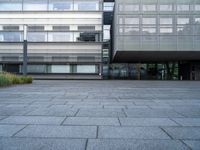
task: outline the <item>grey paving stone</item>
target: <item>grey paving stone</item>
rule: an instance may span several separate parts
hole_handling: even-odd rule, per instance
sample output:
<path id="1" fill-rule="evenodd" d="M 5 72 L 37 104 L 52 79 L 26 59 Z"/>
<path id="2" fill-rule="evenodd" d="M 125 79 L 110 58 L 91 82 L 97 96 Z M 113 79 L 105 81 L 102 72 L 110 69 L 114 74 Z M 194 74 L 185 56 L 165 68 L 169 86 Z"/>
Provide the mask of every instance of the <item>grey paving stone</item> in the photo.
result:
<path id="1" fill-rule="evenodd" d="M 172 138 L 176 139 L 191 140 L 189 139 L 194 140 L 192 139 L 196 140 L 200 140 L 200 127 L 163 127 L 163 128 Z"/>
<path id="2" fill-rule="evenodd" d="M 66 125 L 109 125 L 118 126 L 120 125 L 119 122 L 118 118 L 103 118 L 87 117 L 68 117 L 63 124 Z"/>
<path id="3" fill-rule="evenodd" d="M 114 127 L 104 126 L 100 126 L 99 129 L 98 134 L 98 138 L 126 138 L 143 139 L 170 139 L 170 137 L 166 134 L 159 128 L 155 127 Z"/>
<path id="4" fill-rule="evenodd" d="M 0 116 L 0 120 L 1 120 L 7 117 L 8 116 Z"/>
<path id="5" fill-rule="evenodd" d="M 80 109 L 80 110 L 77 115 L 77 116 L 82 117 L 125 117 L 125 116 L 124 112 L 120 109 Z"/>
<path id="6" fill-rule="evenodd" d="M 154 109 L 146 108 L 148 109 L 144 108 L 140 108 L 136 109 L 125 109 L 125 113 L 126 113 L 128 117 L 134 117 L 149 118 L 147 117 L 152 118 L 150 117 L 155 118 L 161 118 L 176 117 L 183 117 L 183 115 L 181 115 L 176 112 L 172 109 Z"/>
<path id="7" fill-rule="evenodd" d="M 4 107 L 0 109 L 0 115 L 4 116 L 15 115 L 23 115 L 27 113 L 36 109 L 37 108 L 32 108 L 18 107 Z"/>
<path id="8" fill-rule="evenodd" d="M 200 140 L 184 140 L 184 144 L 185 143 L 193 150 L 199 150 L 200 148 Z"/>
<path id="9" fill-rule="evenodd" d="M 200 118 L 200 106 L 199 108 L 191 107 L 192 106 L 188 107 L 184 106 L 186 107 L 175 107 L 174 110 L 179 113 L 185 116 L 186 117 L 191 117 L 192 119 L 192 117 L 196 118 L 196 117 Z"/>
<path id="10" fill-rule="evenodd" d="M 84 150 L 86 142 L 86 140 L 82 139 L 46 139 L 24 138 L 0 138 L 0 149 L 3 150 Z"/>
<path id="11" fill-rule="evenodd" d="M 200 118 L 171 118 L 178 123 L 183 126 L 200 126 Z"/>
<path id="12" fill-rule="evenodd" d="M 17 134 L 14 136 L 19 137 L 55 137 L 59 138 L 63 137 L 68 138 L 94 138 L 96 137 L 96 133 L 97 127 L 93 126 L 57 126 L 39 125 L 30 125 L 21 131 Z"/>
<path id="13" fill-rule="evenodd" d="M 87 150 L 189 150 L 184 144 L 177 140 L 141 140 L 123 139 L 89 139 L 88 143 Z"/>
<path id="14" fill-rule="evenodd" d="M 4 119 L 0 121 L 0 124 L 48 124 L 57 125 L 61 124 L 61 122 L 66 118 L 64 117 L 56 117 L 40 116 L 11 116 L 9 117 Z"/>
<path id="15" fill-rule="evenodd" d="M 173 121 L 167 118 L 120 118 L 121 125 L 124 126 L 178 126 L 178 124 L 177 124 Z"/>
<path id="16" fill-rule="evenodd" d="M 56 116 L 60 117 L 69 116 L 74 116 L 75 114 L 78 110 L 79 109 L 64 108 L 56 108 L 58 109 L 54 108 L 41 108 L 37 109 L 25 115 L 36 116 Z"/>
<path id="17" fill-rule="evenodd" d="M 22 125 L 0 125 L 0 137 L 10 137 L 11 136 L 26 126 Z"/>

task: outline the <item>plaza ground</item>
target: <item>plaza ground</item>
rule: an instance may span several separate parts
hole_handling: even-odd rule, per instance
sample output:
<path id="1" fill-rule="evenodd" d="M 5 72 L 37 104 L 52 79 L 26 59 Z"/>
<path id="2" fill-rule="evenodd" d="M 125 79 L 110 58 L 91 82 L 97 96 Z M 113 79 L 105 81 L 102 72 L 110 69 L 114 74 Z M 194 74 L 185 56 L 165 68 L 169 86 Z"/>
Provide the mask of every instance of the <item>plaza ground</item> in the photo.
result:
<path id="1" fill-rule="evenodd" d="M 39 80 L 30 85 L 22 85 L 5 88 L 0 88 L 0 149 L 3 150 L 162 150 L 183 150 L 187 149 L 200 150 L 200 82 L 182 81 L 102 81 L 98 80 L 88 81 L 84 80 L 52 81 L 39 81 Z"/>

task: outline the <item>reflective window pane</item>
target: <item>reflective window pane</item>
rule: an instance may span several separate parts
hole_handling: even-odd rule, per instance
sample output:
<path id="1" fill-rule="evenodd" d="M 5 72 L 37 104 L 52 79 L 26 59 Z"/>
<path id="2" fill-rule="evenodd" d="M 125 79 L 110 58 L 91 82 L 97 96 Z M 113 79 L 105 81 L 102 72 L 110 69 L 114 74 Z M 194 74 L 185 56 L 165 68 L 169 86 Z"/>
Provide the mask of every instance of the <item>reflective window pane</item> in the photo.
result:
<path id="1" fill-rule="evenodd" d="M 47 10 L 47 0 L 24 0 L 24 5 L 23 9 L 27 11 L 36 11 L 40 10 L 44 11 Z"/>
<path id="2" fill-rule="evenodd" d="M 19 42 L 23 40 L 23 37 L 21 32 L 0 32 L 0 41 L 3 42 Z"/>
<path id="3" fill-rule="evenodd" d="M 125 18 L 125 24 L 139 24 L 139 18 Z"/>
<path id="4" fill-rule="evenodd" d="M 70 73 L 70 66 L 68 65 L 51 65 L 51 73 Z"/>
<path id="5" fill-rule="evenodd" d="M 97 1 L 81 1 L 79 2 L 75 2 L 75 6 L 76 4 L 78 6 L 78 10 L 89 11 L 94 11 L 99 10 L 99 2 Z"/>
<path id="6" fill-rule="evenodd" d="M 142 34 L 149 35 L 157 33 L 156 32 L 156 28 L 154 27 L 143 27 L 142 32 Z"/>
<path id="7" fill-rule="evenodd" d="M 156 11 L 156 5 L 143 5 L 143 11 Z"/>
<path id="8" fill-rule="evenodd" d="M 27 40 L 31 42 L 43 42 L 47 41 L 47 33 L 45 32 L 28 32 Z"/>
<path id="9" fill-rule="evenodd" d="M 95 32 L 75 32 L 74 35 L 74 41 L 77 42 L 100 42 L 100 34 Z"/>
<path id="10" fill-rule="evenodd" d="M 73 2 L 69 0 L 70 1 L 62 0 L 50 0 L 49 3 L 49 10 L 59 11 L 72 10 L 73 10 Z"/>
<path id="11" fill-rule="evenodd" d="M 160 24 L 173 24 L 173 19 L 171 18 L 160 18 Z"/>
<path id="12" fill-rule="evenodd" d="M 124 26 L 124 34 L 131 35 L 139 35 L 139 27 L 126 26 L 125 28 Z"/>
<path id="13" fill-rule="evenodd" d="M 0 11 L 18 11 L 22 10 L 22 0 L 1 0 L 0 3 Z"/>
<path id="14" fill-rule="evenodd" d="M 49 32 L 48 35 L 48 41 L 51 42 L 73 42 L 73 33 L 67 32 Z"/>
<path id="15" fill-rule="evenodd" d="M 173 6 L 169 4 L 170 5 L 160 5 L 160 11 L 172 11 L 173 10 Z"/>
<path id="16" fill-rule="evenodd" d="M 171 27 L 160 27 L 160 33 L 163 34 L 168 34 L 173 33 L 173 28 Z"/>
<path id="17" fill-rule="evenodd" d="M 94 65 L 77 65 L 77 73 L 97 73 L 96 70 L 96 66 Z"/>
<path id="18" fill-rule="evenodd" d="M 190 10 L 190 6 L 188 5 L 177 5 L 177 11 L 189 11 Z"/>
<path id="19" fill-rule="evenodd" d="M 143 18 L 142 20 L 143 24 L 156 24 L 156 18 Z"/>
<path id="20" fill-rule="evenodd" d="M 139 5 L 134 4 L 136 5 L 132 4 L 125 4 L 124 7 L 124 11 L 139 11 Z"/>
<path id="21" fill-rule="evenodd" d="M 198 4 L 199 5 L 196 4 L 194 9 L 196 10 L 194 11 L 200 11 L 200 5 Z"/>
<path id="22" fill-rule="evenodd" d="M 189 24 L 189 18 L 178 18 L 177 21 L 178 24 Z"/>

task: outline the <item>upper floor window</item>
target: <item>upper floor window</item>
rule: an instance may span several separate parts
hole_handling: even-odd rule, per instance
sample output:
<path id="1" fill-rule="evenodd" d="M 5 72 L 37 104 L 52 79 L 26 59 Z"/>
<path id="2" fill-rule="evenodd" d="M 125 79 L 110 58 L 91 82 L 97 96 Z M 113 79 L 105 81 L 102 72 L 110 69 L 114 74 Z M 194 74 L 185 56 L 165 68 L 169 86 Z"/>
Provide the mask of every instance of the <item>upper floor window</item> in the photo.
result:
<path id="1" fill-rule="evenodd" d="M 200 4 L 196 4 L 194 8 L 196 12 L 197 11 L 200 11 Z"/>
<path id="2" fill-rule="evenodd" d="M 171 18 L 160 18 L 160 24 L 172 24 L 173 23 L 173 19 Z"/>
<path id="3" fill-rule="evenodd" d="M 124 7 L 124 11 L 139 11 L 139 3 L 138 5 L 136 4 L 125 4 Z"/>
<path id="4" fill-rule="evenodd" d="M 69 0 L 70 1 L 62 0 L 50 0 L 49 3 L 49 10 L 59 11 L 72 10 L 73 10 L 73 2 Z"/>
<path id="5" fill-rule="evenodd" d="M 95 31 L 95 26 L 78 26 L 78 30 L 81 31 Z"/>
<path id="6" fill-rule="evenodd" d="M 173 10 L 173 6 L 170 4 L 167 5 L 167 4 L 163 5 L 160 5 L 160 11 L 172 11 Z"/>
<path id="7" fill-rule="evenodd" d="M 90 11 L 94 11 L 99 10 L 99 2 L 97 1 L 78 1 L 80 2 L 75 2 L 75 7 L 74 5 L 75 9 L 75 10 Z"/>
<path id="8" fill-rule="evenodd" d="M 143 18 L 143 21 L 142 19 L 143 24 L 156 24 L 156 18 Z"/>
<path id="9" fill-rule="evenodd" d="M 143 11 L 156 11 L 156 5 L 143 5 Z"/>
<path id="10" fill-rule="evenodd" d="M 189 18 L 178 18 L 177 21 L 178 24 L 189 24 Z"/>
<path id="11" fill-rule="evenodd" d="M 125 18 L 125 24 L 139 24 L 139 18 L 134 18 L 129 17 Z"/>
<path id="12" fill-rule="evenodd" d="M 104 2 L 104 11 L 113 11 L 114 6 L 114 2 Z"/>
<path id="13" fill-rule="evenodd" d="M 23 9 L 27 11 L 38 11 L 38 10 L 42 11 L 46 11 L 47 9 L 47 0 L 24 0 L 24 8 Z"/>
<path id="14" fill-rule="evenodd" d="M 190 5 L 177 5 L 177 11 L 189 11 L 190 9 Z"/>
<path id="15" fill-rule="evenodd" d="M 0 11 L 18 11 L 22 10 L 22 0 L 0 0 Z"/>

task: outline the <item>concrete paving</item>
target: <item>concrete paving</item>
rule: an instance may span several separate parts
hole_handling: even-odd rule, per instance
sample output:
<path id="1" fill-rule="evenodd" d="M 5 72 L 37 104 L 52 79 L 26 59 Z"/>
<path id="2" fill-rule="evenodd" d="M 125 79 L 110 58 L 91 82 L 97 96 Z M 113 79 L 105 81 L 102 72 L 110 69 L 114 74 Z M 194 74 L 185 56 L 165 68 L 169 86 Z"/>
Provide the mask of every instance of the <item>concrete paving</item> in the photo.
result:
<path id="1" fill-rule="evenodd" d="M 200 150 L 200 82 L 180 81 L 113 81 L 87 80 L 49 81 L 39 81 L 39 80 L 30 85 L 22 85 L 5 88 L 0 88 L 0 150 L 94 150 L 186 150 Z"/>

